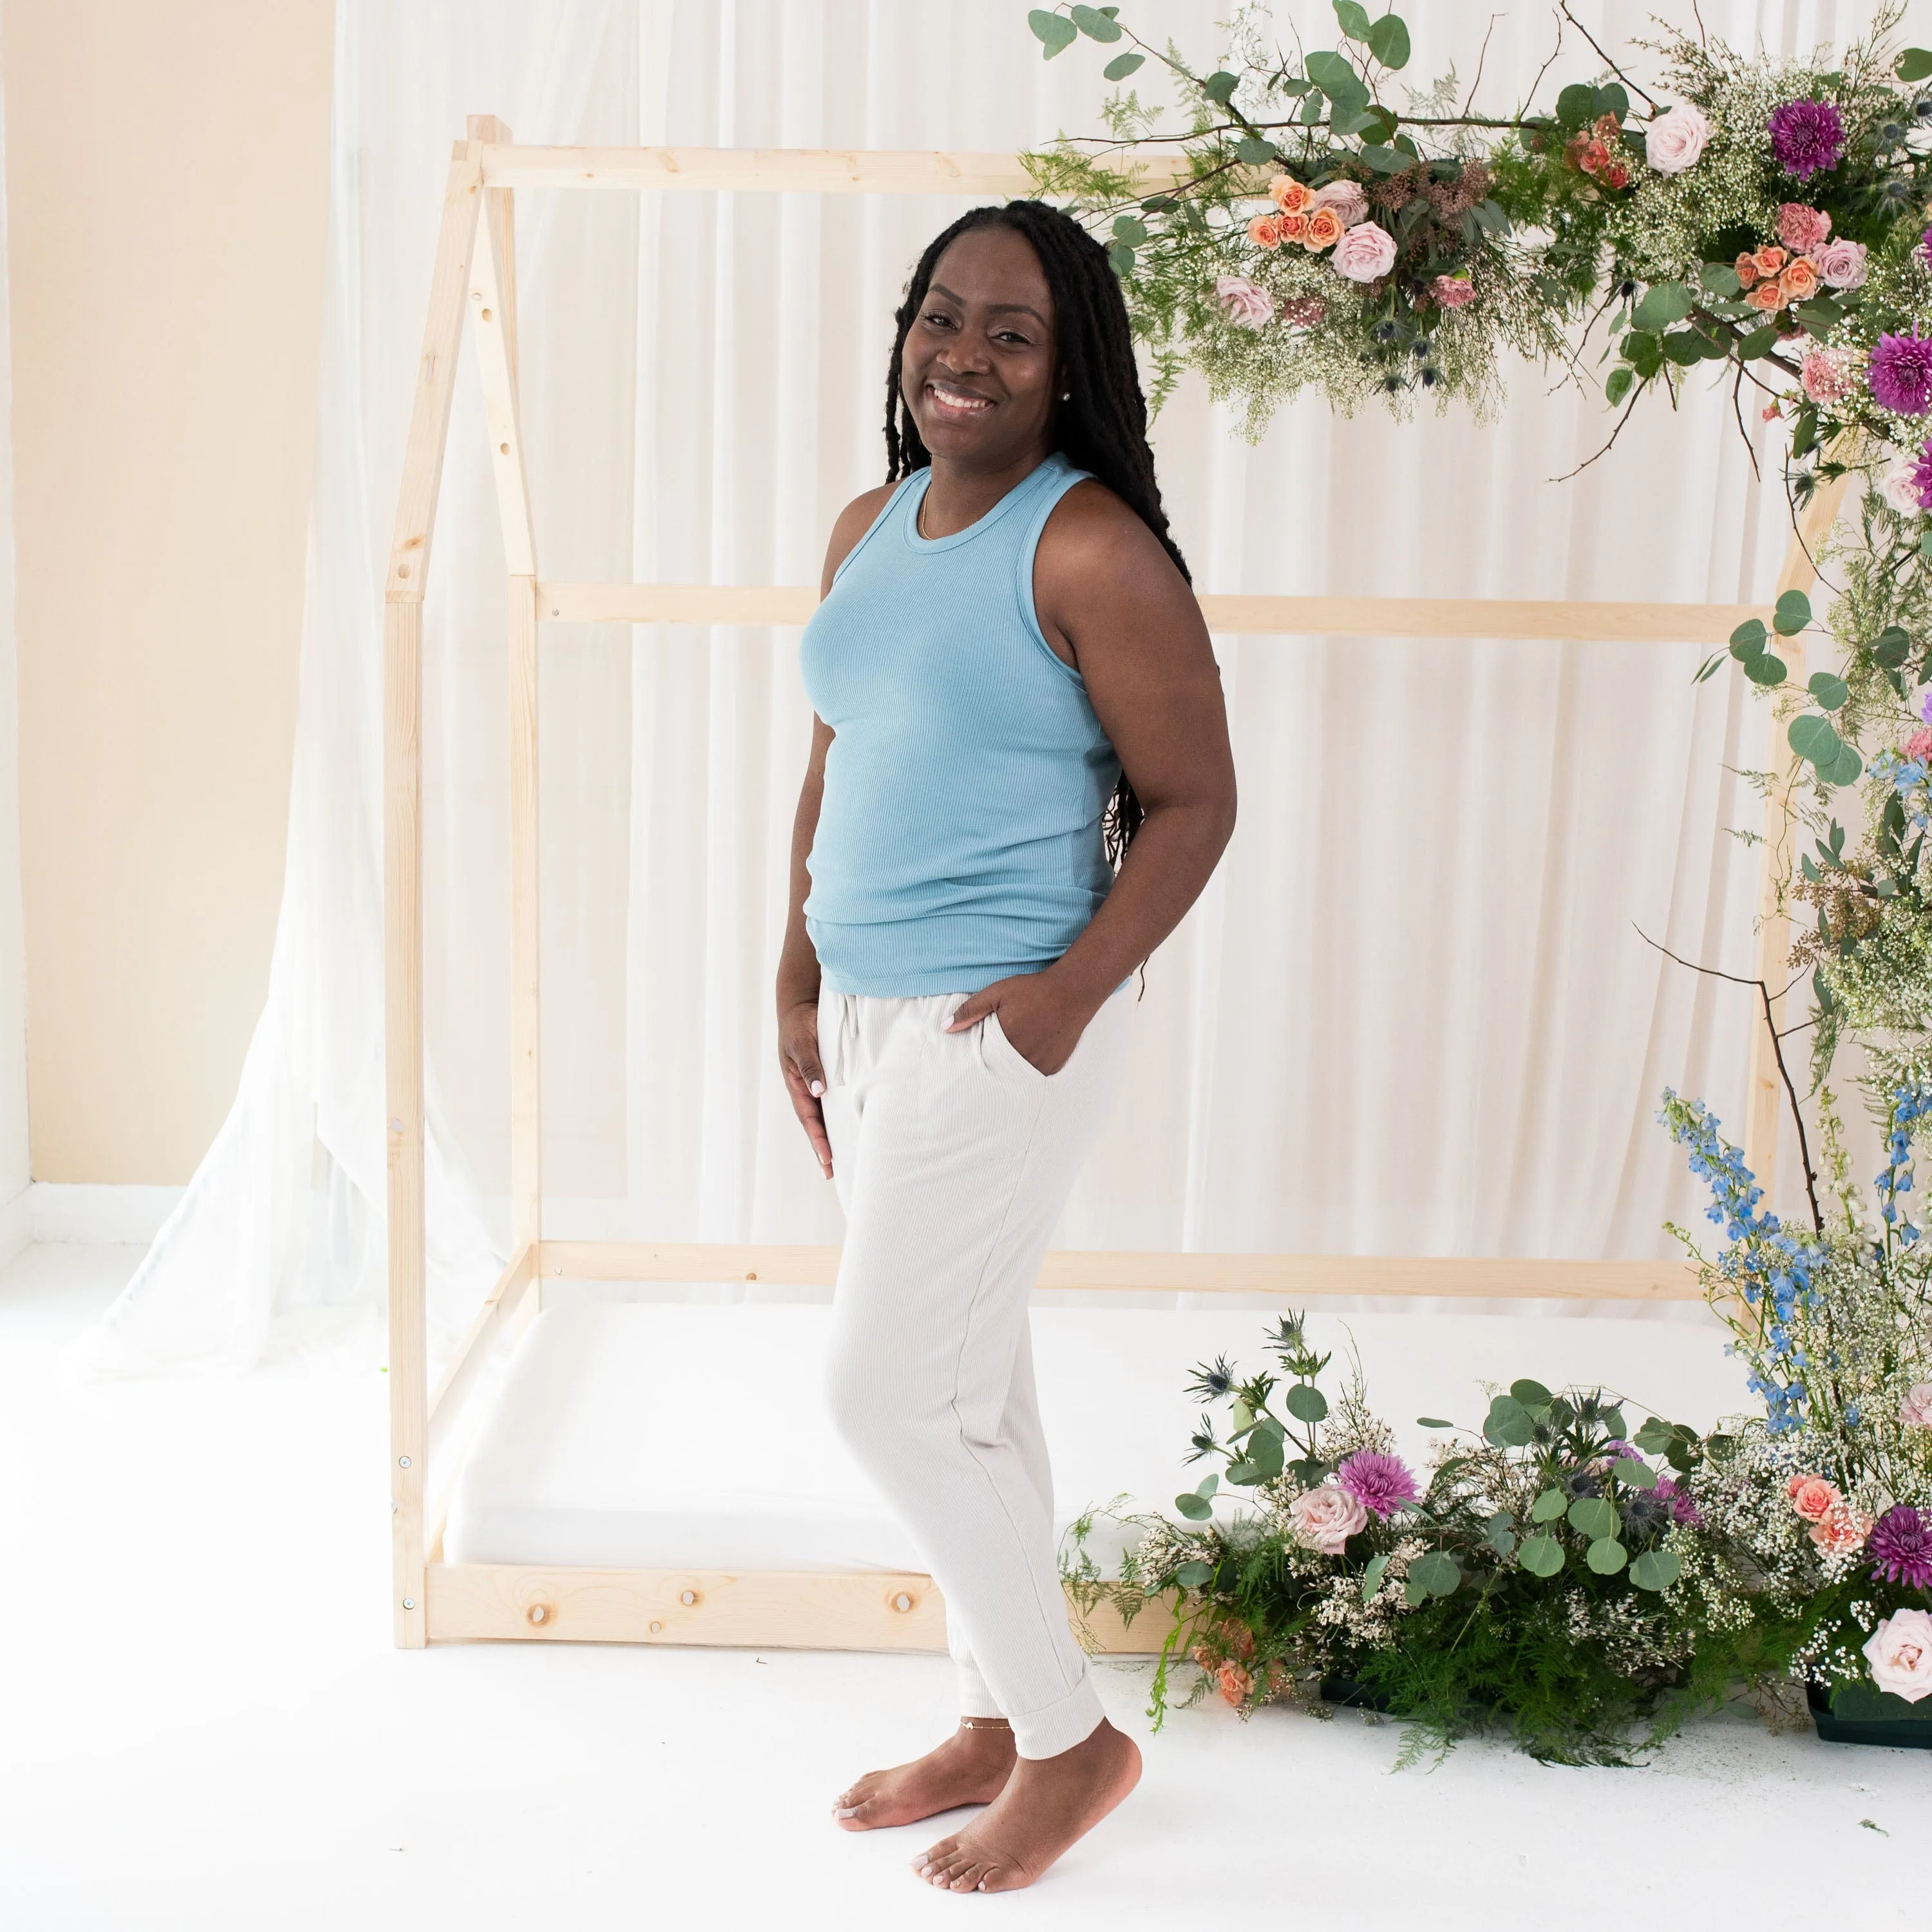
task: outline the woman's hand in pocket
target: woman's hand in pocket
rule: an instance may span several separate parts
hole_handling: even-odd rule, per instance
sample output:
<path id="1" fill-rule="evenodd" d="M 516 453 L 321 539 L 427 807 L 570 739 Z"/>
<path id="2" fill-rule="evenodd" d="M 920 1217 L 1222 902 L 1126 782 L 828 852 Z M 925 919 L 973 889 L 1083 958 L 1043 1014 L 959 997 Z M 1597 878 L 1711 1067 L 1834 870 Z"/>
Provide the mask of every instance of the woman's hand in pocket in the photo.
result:
<path id="1" fill-rule="evenodd" d="M 1008 1043 L 1036 1071 L 1048 1077 L 1058 1072 L 1070 1059 L 1094 1013 L 1093 1006 L 1048 968 L 1039 972 L 1016 975 L 994 982 L 965 998 L 957 1008 L 946 1030 L 959 1031 L 994 1012 Z"/>
<path id="2" fill-rule="evenodd" d="M 778 1048 L 782 1072 L 794 1110 L 812 1144 L 826 1179 L 832 1178 L 832 1154 L 820 1100 L 826 1084 L 819 1051 L 817 1000 L 815 997 L 780 1006 L 778 1018 Z"/>

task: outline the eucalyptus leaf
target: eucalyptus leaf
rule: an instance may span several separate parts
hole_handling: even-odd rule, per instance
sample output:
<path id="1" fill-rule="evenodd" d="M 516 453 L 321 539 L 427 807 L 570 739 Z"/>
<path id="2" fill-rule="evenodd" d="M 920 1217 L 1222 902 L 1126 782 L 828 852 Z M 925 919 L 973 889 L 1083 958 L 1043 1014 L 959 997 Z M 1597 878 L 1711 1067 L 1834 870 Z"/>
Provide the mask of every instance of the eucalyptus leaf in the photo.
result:
<path id="1" fill-rule="evenodd" d="M 1840 787 L 1852 784 L 1858 780 L 1864 770 L 1861 758 L 1856 748 L 1848 743 L 1841 743 L 1839 751 L 1828 763 L 1820 766 L 1820 775 L 1828 784 Z M 1886 896 L 1881 886 L 1881 897 Z"/>
<path id="2" fill-rule="evenodd" d="M 1630 1564 L 1629 1574 L 1631 1584 L 1643 1590 L 1657 1592 L 1666 1588 L 1681 1574 L 1682 1561 L 1676 1553 L 1667 1550 L 1654 1550 L 1643 1552 Z"/>
<path id="3" fill-rule="evenodd" d="M 1218 1472 L 1210 1472 L 1197 1486 L 1196 1493 L 1204 1498 L 1210 1497 L 1218 1491 L 1220 1479 Z"/>
<path id="4" fill-rule="evenodd" d="M 1636 304 L 1632 315 L 1633 325 L 1641 329 L 1660 331 L 1688 316 L 1694 304 L 1690 291 L 1681 283 L 1672 280 L 1658 283 L 1650 288 Z"/>
<path id="5" fill-rule="evenodd" d="M 1653 1416 L 1646 1419 L 1631 1439 L 1634 1445 L 1647 1454 L 1660 1454 L 1674 1438 L 1676 1432 L 1672 1426 L 1659 1417 Z"/>
<path id="6" fill-rule="evenodd" d="M 1756 654 L 1764 648 L 1768 640 L 1767 628 L 1761 620 L 1753 617 L 1740 624 L 1730 635 L 1730 642 L 1733 655 L 1744 657 Z"/>
<path id="7" fill-rule="evenodd" d="M 1213 1565 L 1197 1559 L 1183 1564 L 1174 1572 L 1174 1581 L 1184 1588 L 1197 1590 L 1204 1588 L 1211 1582 L 1214 1574 Z"/>
<path id="8" fill-rule="evenodd" d="M 1379 1588 L 1390 1559 L 1385 1553 L 1372 1558 L 1364 1570 L 1361 1582 L 1361 1600 L 1365 1603 L 1371 1600 Z"/>
<path id="9" fill-rule="evenodd" d="M 1702 286 L 1708 292 L 1724 299 L 1733 299 L 1740 294 L 1741 285 L 1735 269 L 1729 265 L 1720 262 L 1706 262 L 1700 268 L 1700 278 Z"/>
<path id="10" fill-rule="evenodd" d="M 1617 1460 L 1612 1464 L 1611 1474 L 1627 1486 L 1644 1490 L 1654 1490 L 1658 1480 L 1656 1472 L 1640 1460 L 1624 1458 Z"/>
<path id="11" fill-rule="evenodd" d="M 1709 344 L 1708 339 L 1696 330 L 1673 330 L 1663 338 L 1663 352 L 1666 358 L 1681 367 L 1690 367 L 1706 358 Z"/>
<path id="12" fill-rule="evenodd" d="M 1630 101 L 1627 92 L 1619 83 L 1612 81 L 1597 89 L 1596 115 L 1610 114 L 1620 121 L 1630 112 Z"/>
<path id="13" fill-rule="evenodd" d="M 1585 1554 L 1590 1569 L 1599 1574 L 1613 1575 L 1623 1568 L 1628 1558 L 1626 1547 L 1613 1536 L 1605 1536 L 1592 1543 Z"/>
<path id="14" fill-rule="evenodd" d="M 1658 373 L 1664 362 L 1661 339 L 1654 333 L 1634 329 L 1624 338 L 1621 346 L 1622 353 L 1641 379 L 1647 381 Z"/>
<path id="15" fill-rule="evenodd" d="M 1126 79 L 1144 64 L 1145 56 L 1139 52 L 1130 51 L 1118 56 L 1107 64 L 1102 70 L 1104 78 L 1116 82 Z"/>
<path id="16" fill-rule="evenodd" d="M 1918 48 L 1907 48 L 1900 53 L 1894 65 L 1894 74 L 1901 82 L 1911 82 L 1932 76 L 1932 51 Z"/>
<path id="17" fill-rule="evenodd" d="M 1850 688 L 1844 680 L 1832 674 L 1821 671 L 1813 674 L 1808 682 L 1808 689 L 1822 709 L 1828 712 L 1838 710 L 1847 702 Z"/>
<path id="18" fill-rule="evenodd" d="M 1145 224 L 1135 215 L 1124 213 L 1116 217 L 1113 224 L 1112 232 L 1114 239 L 1133 245 L 1143 242 L 1148 238 L 1148 231 Z"/>
<path id="19" fill-rule="evenodd" d="M 1527 1409 L 1547 1408 L 1553 1400 L 1552 1391 L 1533 1378 L 1523 1378 L 1512 1382 L 1508 1392 L 1512 1398 Z"/>
<path id="20" fill-rule="evenodd" d="M 1538 1523 L 1547 1522 L 1565 1516 L 1570 1500 L 1564 1491 L 1552 1487 L 1544 1491 L 1537 1497 L 1530 1512 L 1532 1520 Z"/>
<path id="21" fill-rule="evenodd" d="M 1800 758 L 1808 760 L 1821 769 L 1832 762 L 1842 747 L 1842 742 L 1826 718 L 1816 713 L 1806 713 L 1792 720 L 1787 729 L 1787 740 L 1791 749 Z"/>
<path id="22" fill-rule="evenodd" d="M 1366 106 L 1370 98 L 1368 89 L 1345 56 L 1332 50 L 1313 52 L 1307 56 L 1304 65 L 1308 76 L 1338 105 L 1360 108 Z"/>
<path id="23" fill-rule="evenodd" d="M 1426 1593 L 1440 1597 L 1451 1594 L 1460 1585 L 1462 1574 L 1454 1558 L 1444 1551 L 1437 1550 L 1419 1556 L 1409 1565 L 1408 1576 L 1411 1583 L 1419 1585 Z"/>
<path id="24" fill-rule="evenodd" d="M 1070 20 L 1078 30 L 1097 41 L 1107 44 L 1120 40 L 1123 32 L 1109 10 L 1103 10 L 1088 5 L 1076 4 L 1070 8 Z"/>
<path id="25" fill-rule="evenodd" d="M 1222 70 L 1209 76 L 1202 84 L 1204 93 L 1216 104 L 1225 107 L 1231 100 L 1239 84 L 1239 76 Z"/>
<path id="26" fill-rule="evenodd" d="M 1515 1550 L 1516 1540 L 1510 1523 L 1505 1512 L 1491 1520 L 1486 1527 L 1486 1536 L 1491 1546 L 1503 1557 L 1508 1558 Z"/>
<path id="27" fill-rule="evenodd" d="M 1625 363 L 1613 368 L 1606 381 L 1605 388 L 1606 400 L 1613 406 L 1622 402 L 1635 378 L 1635 370 Z"/>
<path id="28" fill-rule="evenodd" d="M 1206 1498 L 1192 1492 L 1180 1493 L 1174 1499 L 1174 1508 L 1181 1516 L 1192 1521 L 1203 1521 L 1209 1519 L 1212 1514 L 1211 1505 Z"/>
<path id="29" fill-rule="evenodd" d="M 1364 146 L 1361 152 L 1361 158 L 1372 168 L 1382 173 L 1392 175 L 1401 172 L 1409 165 L 1409 158 L 1394 146 L 1379 145 Z"/>
<path id="30" fill-rule="evenodd" d="M 1244 1460 L 1230 1464 L 1227 1472 L 1227 1478 L 1232 1483 L 1244 1486 L 1252 1486 L 1262 1478 L 1259 1470 L 1250 1461 Z"/>
<path id="31" fill-rule="evenodd" d="M 1404 21 L 1391 13 L 1378 17 L 1370 27 L 1366 38 L 1370 50 L 1382 66 L 1391 70 L 1399 70 L 1406 65 L 1412 53 L 1410 37 Z"/>
<path id="32" fill-rule="evenodd" d="M 1271 1482 L 1282 1474 L 1284 1457 L 1282 1438 L 1280 1434 L 1258 1429 L 1248 1439 L 1246 1448 L 1246 1462 L 1258 1473 L 1256 1480 Z"/>
<path id="33" fill-rule="evenodd" d="M 1874 642 L 1870 652 L 1875 662 L 1884 668 L 1896 668 L 1903 665 L 1910 653 L 1911 640 L 1908 632 L 1900 626 L 1887 626 Z"/>
<path id="34" fill-rule="evenodd" d="M 1238 160 L 1251 165 L 1263 165 L 1280 158 L 1280 152 L 1273 143 L 1258 135 L 1246 134 L 1235 144 L 1234 152 Z"/>
<path id="35" fill-rule="evenodd" d="M 1370 22 L 1366 10 L 1358 0 L 1334 0 L 1334 10 L 1341 32 L 1346 36 L 1359 41 L 1366 41 L 1370 31 Z"/>
<path id="36" fill-rule="evenodd" d="M 1283 1406 L 1292 1416 L 1304 1423 L 1318 1422 L 1327 1418 L 1330 1406 L 1319 1389 L 1311 1384 L 1298 1382 L 1287 1390 L 1283 1397 Z"/>
<path id="37" fill-rule="evenodd" d="M 1418 1426 L 1432 1429 L 1444 1429 L 1452 1428 L 1454 1425 L 1450 1421 L 1444 1419 L 1426 1416 L 1418 1418 Z"/>
<path id="38" fill-rule="evenodd" d="M 1588 83 L 1575 83 L 1564 87 L 1558 94 L 1555 109 L 1558 125 L 1568 133 L 1578 130 L 1594 116 L 1597 103 L 1597 89 Z"/>
<path id="39" fill-rule="evenodd" d="M 1767 325 L 1749 332 L 1739 342 L 1737 352 L 1741 359 L 1748 361 L 1760 358 L 1771 352 L 1778 340 L 1778 331 L 1774 326 Z"/>
<path id="40" fill-rule="evenodd" d="M 1619 1525 L 1619 1519 L 1614 1504 L 1603 1497 L 1586 1496 L 1576 1499 L 1570 1506 L 1567 1516 L 1570 1526 L 1582 1535 L 1595 1540 L 1612 1537 Z"/>
<path id="41" fill-rule="evenodd" d="M 1051 59 L 1070 44 L 1078 36 L 1078 31 L 1071 20 L 1055 13 L 1036 8 L 1028 14 L 1028 25 L 1035 35 L 1044 45 L 1044 58 Z"/>
<path id="42" fill-rule="evenodd" d="M 1110 263 L 1118 276 L 1124 278 L 1132 274 L 1136 264 L 1136 255 L 1132 248 L 1124 243 L 1116 243 L 1109 247 L 1108 252 Z"/>
<path id="43" fill-rule="evenodd" d="M 1562 1544 L 1555 1536 L 1543 1532 L 1525 1538 L 1517 1552 L 1517 1560 L 1521 1568 L 1540 1579 L 1556 1574 L 1563 1567 L 1565 1556 Z"/>
<path id="44" fill-rule="evenodd" d="M 1534 1424 L 1524 1407 L 1510 1396 L 1498 1396 L 1492 1404 L 1484 1423 L 1484 1434 L 1486 1440 L 1498 1447 L 1511 1448 L 1526 1446 L 1534 1438 Z"/>
<path id="45" fill-rule="evenodd" d="M 1792 636 L 1804 630 L 1814 620 L 1809 598 L 1802 590 L 1792 590 L 1783 592 L 1777 601 L 1772 626 L 1780 636 Z"/>
<path id="46" fill-rule="evenodd" d="M 1768 652 L 1761 652 L 1744 660 L 1743 668 L 1746 675 L 1754 683 L 1768 688 L 1774 688 L 1783 682 L 1786 676 L 1788 668 L 1784 661 Z"/>

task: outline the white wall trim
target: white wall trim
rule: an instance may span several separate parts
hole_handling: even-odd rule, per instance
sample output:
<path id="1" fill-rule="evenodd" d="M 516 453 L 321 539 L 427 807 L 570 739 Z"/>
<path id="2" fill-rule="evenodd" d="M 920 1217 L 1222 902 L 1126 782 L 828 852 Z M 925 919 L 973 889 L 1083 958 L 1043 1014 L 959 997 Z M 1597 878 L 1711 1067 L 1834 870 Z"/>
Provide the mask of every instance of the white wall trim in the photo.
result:
<path id="1" fill-rule="evenodd" d="M 22 1188 L 0 1207 L 0 1266 L 10 1261 L 24 1250 L 32 1238 L 30 1198 L 31 1185 Z"/>
<path id="2" fill-rule="evenodd" d="M 186 1191 L 183 1186 L 34 1182 L 15 1203 L 0 1210 L 0 1242 L 4 1242 L 9 1216 L 24 1199 L 28 1238 L 36 1242 L 149 1244 Z"/>

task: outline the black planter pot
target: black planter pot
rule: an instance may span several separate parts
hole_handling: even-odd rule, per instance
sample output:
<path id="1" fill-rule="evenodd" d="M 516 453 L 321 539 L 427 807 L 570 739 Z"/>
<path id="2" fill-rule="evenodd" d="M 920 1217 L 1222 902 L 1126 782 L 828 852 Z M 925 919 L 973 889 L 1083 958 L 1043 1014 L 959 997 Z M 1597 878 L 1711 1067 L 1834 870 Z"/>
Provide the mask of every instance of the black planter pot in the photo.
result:
<path id="1" fill-rule="evenodd" d="M 1832 1694 L 1814 1683 L 1808 1686 L 1808 1700 L 1820 1739 L 1837 1743 L 1932 1750 L 1932 1700 L 1912 1704 L 1893 1695 L 1862 1687 L 1850 1687 Z"/>
<path id="2" fill-rule="evenodd" d="M 1318 1692 L 1322 1701 L 1345 1708 L 1360 1709 L 1385 1715 L 1392 1707 L 1384 1694 L 1348 1677 L 1332 1676 L 1323 1678 Z"/>

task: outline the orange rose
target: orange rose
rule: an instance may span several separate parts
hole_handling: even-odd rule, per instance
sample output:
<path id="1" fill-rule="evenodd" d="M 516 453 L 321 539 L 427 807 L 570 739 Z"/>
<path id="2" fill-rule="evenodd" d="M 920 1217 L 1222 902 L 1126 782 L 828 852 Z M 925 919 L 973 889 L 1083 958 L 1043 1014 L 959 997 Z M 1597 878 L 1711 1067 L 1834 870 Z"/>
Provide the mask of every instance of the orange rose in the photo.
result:
<path id="1" fill-rule="evenodd" d="M 1298 212 L 1276 218 L 1281 239 L 1284 242 L 1304 241 L 1307 235 L 1310 217 L 1307 214 Z"/>
<path id="2" fill-rule="evenodd" d="M 1282 214 L 1292 215 L 1307 209 L 1312 199 L 1312 191 L 1306 185 L 1290 176 L 1284 174 L 1274 176 L 1269 183 L 1268 192 Z"/>
<path id="3" fill-rule="evenodd" d="M 1762 311 L 1772 312 L 1782 309 L 1786 299 L 1780 282 L 1774 278 L 1760 282 L 1746 293 L 1744 299 L 1750 306 Z"/>
<path id="4" fill-rule="evenodd" d="M 1824 1517 L 1814 1523 L 1808 1534 L 1811 1540 L 1828 1555 L 1839 1555 L 1856 1551 L 1863 1546 L 1874 1526 L 1874 1518 L 1852 1503 L 1836 1500 Z"/>
<path id="5" fill-rule="evenodd" d="M 1264 249 L 1272 249 L 1280 246 L 1282 238 L 1282 218 L 1277 214 L 1257 214 L 1246 224 L 1247 238 L 1253 244 Z"/>
<path id="6" fill-rule="evenodd" d="M 1755 251 L 1751 259 L 1760 275 L 1767 278 L 1775 275 L 1781 270 L 1788 258 L 1786 251 L 1783 248 L 1768 244 Z"/>
<path id="7" fill-rule="evenodd" d="M 1816 292 L 1820 279 L 1814 264 L 1808 259 L 1801 256 L 1792 260 L 1783 271 L 1779 283 L 1787 303 L 1808 299 Z"/>
<path id="8" fill-rule="evenodd" d="M 1308 217 L 1306 230 L 1303 238 L 1304 244 L 1311 251 L 1318 252 L 1332 246 L 1344 231 L 1342 220 L 1332 206 L 1324 206 L 1315 209 Z"/>
<path id="9" fill-rule="evenodd" d="M 1217 1674 L 1219 1689 L 1222 1699 L 1231 1706 L 1239 1706 L 1245 1700 L 1252 1685 L 1252 1679 L 1249 1672 L 1238 1664 L 1231 1660 L 1222 1665 Z"/>
<path id="10" fill-rule="evenodd" d="M 1754 257 L 1749 252 L 1739 254 L 1736 261 L 1735 271 L 1742 288 L 1748 290 L 1758 278 L 1758 272 Z"/>

